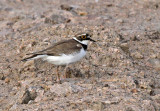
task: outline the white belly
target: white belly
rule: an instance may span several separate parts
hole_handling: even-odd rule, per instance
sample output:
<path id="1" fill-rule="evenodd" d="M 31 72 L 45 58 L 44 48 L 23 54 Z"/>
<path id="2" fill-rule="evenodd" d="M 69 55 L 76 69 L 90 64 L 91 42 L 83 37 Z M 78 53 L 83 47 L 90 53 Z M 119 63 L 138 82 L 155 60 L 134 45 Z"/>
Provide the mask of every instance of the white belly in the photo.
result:
<path id="1" fill-rule="evenodd" d="M 83 49 L 81 49 L 80 52 L 72 54 L 67 55 L 63 54 L 60 56 L 46 56 L 41 59 L 45 60 L 48 61 L 48 62 L 53 64 L 56 65 L 66 65 L 72 63 L 73 63 L 80 60 L 81 59 L 86 55 L 86 51 Z"/>

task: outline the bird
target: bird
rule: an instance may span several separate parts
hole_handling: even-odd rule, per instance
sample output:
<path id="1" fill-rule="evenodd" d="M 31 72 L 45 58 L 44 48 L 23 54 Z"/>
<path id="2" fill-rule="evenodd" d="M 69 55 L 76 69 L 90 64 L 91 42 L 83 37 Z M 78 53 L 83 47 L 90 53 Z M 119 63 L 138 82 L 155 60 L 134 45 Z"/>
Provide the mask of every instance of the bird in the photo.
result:
<path id="1" fill-rule="evenodd" d="M 29 57 L 22 59 L 23 62 L 31 60 L 40 59 L 41 59 L 57 66 L 57 74 L 56 72 L 57 78 L 57 80 L 60 84 L 61 82 L 60 77 L 59 70 L 58 70 L 60 66 L 65 66 L 65 70 L 64 68 L 65 73 L 64 75 L 66 78 L 66 70 L 69 64 L 71 64 L 81 60 L 86 54 L 89 41 L 93 42 L 97 42 L 91 38 L 92 35 L 88 33 L 82 33 L 80 34 L 76 34 L 73 38 L 66 40 L 64 40 L 60 41 L 45 49 L 40 51 L 26 54 L 26 55 L 30 55 Z"/>

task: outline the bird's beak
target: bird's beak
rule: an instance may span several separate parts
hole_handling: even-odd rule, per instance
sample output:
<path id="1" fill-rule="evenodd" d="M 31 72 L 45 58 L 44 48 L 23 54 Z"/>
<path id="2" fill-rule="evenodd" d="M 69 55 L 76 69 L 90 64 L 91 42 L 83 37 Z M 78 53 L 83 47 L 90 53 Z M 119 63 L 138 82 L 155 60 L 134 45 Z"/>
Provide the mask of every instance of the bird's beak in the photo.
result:
<path id="1" fill-rule="evenodd" d="M 90 38 L 90 41 L 95 42 L 96 42 L 96 41 Z"/>

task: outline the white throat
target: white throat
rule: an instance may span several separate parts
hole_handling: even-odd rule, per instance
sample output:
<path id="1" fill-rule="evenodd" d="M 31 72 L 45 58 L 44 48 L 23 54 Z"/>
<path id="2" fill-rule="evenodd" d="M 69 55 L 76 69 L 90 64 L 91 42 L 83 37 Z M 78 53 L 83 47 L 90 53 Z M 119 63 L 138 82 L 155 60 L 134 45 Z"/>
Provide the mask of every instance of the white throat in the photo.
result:
<path id="1" fill-rule="evenodd" d="M 89 40 L 85 40 L 81 41 L 74 37 L 72 38 L 82 44 L 87 45 L 88 45 Z"/>

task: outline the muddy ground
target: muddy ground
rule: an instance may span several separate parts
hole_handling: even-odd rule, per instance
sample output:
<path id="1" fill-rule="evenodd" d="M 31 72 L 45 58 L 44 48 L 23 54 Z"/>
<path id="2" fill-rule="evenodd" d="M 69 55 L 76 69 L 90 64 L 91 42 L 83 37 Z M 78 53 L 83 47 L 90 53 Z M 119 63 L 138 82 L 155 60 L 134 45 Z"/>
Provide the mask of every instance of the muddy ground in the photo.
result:
<path id="1" fill-rule="evenodd" d="M 97 111 L 160 111 L 160 0 L 75 0 L 0 0 L 0 111 L 25 111 Z M 27 56 L 26 54 L 46 48 L 58 41 L 71 38 L 76 34 L 82 32 L 89 32 L 93 34 L 93 39 L 97 40 L 96 44 L 89 44 L 88 52 L 85 58 L 79 62 L 70 65 L 67 71 L 68 78 L 63 80 L 62 84 L 56 83 L 56 68 L 55 66 L 40 60 L 24 62 L 20 60 Z M 60 71 L 61 75 L 63 72 L 63 66 Z"/>

